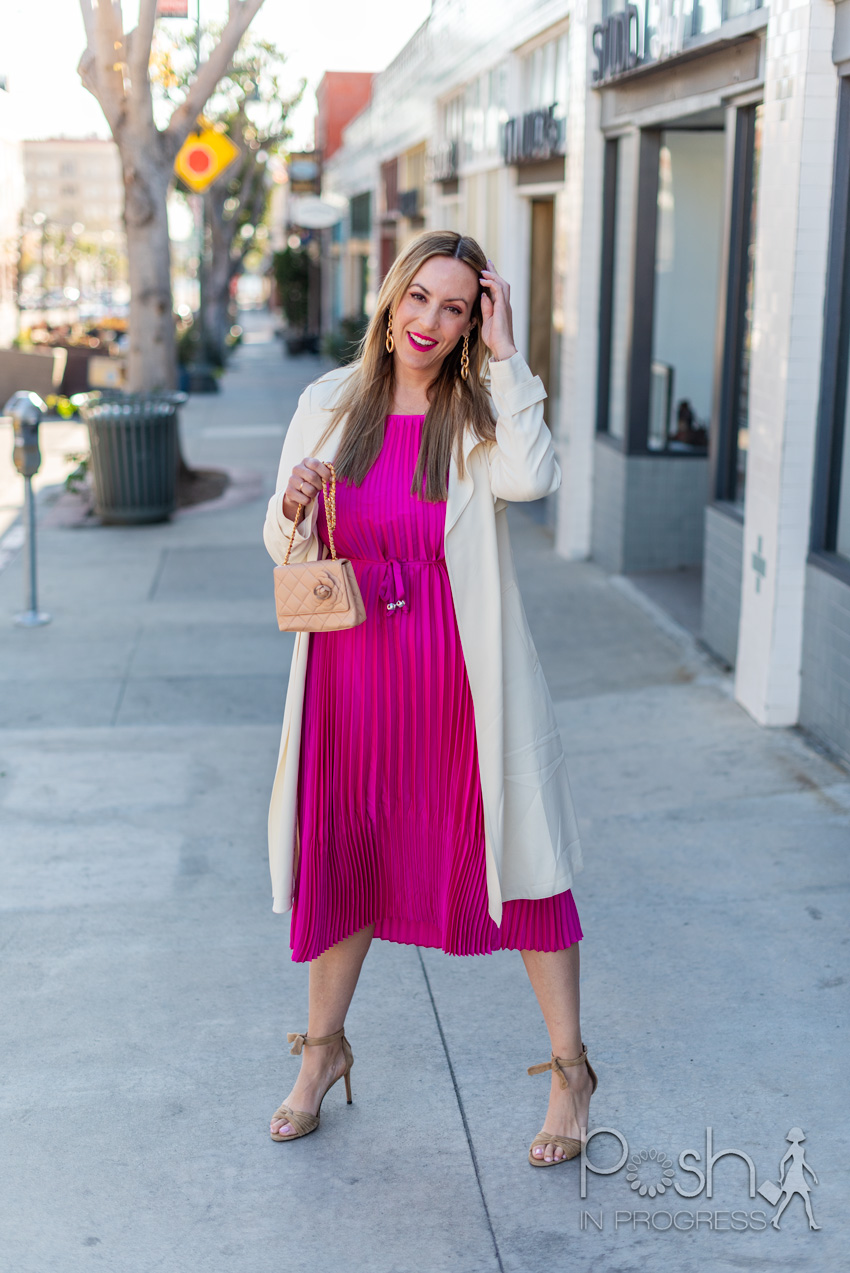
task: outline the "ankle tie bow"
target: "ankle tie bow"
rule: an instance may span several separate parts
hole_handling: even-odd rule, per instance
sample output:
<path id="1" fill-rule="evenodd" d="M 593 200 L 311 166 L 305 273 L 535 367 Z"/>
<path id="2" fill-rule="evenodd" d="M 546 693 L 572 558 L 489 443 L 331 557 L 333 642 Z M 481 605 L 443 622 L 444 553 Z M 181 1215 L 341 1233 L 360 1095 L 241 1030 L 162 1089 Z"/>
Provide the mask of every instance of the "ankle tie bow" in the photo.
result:
<path id="1" fill-rule="evenodd" d="M 287 1041 L 293 1044 L 289 1054 L 300 1055 L 304 1046 L 316 1046 L 329 1044 L 344 1037 L 344 1027 L 328 1036 L 310 1036 L 306 1033 L 287 1033 Z"/>
<path id="2" fill-rule="evenodd" d="M 564 1067 L 576 1066 L 586 1062 L 587 1046 L 583 1045 L 581 1054 L 575 1058 L 560 1058 L 552 1054 L 551 1060 L 528 1068 L 528 1075 L 535 1075 L 550 1071 L 557 1072 L 561 1088 L 565 1089 L 569 1087 L 568 1079 Z"/>

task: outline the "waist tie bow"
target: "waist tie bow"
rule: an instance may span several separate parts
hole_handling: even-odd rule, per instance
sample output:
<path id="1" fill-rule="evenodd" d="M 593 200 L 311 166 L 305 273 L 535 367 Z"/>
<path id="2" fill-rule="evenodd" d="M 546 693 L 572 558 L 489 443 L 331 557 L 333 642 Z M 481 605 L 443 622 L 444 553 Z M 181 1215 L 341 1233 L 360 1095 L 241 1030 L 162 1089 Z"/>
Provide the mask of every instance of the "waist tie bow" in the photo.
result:
<path id="1" fill-rule="evenodd" d="M 379 597 L 386 602 L 386 610 L 390 613 L 404 610 L 407 604 L 405 597 L 405 592 L 401 564 L 398 560 L 391 559 L 384 563 L 386 567 L 379 591 Z"/>

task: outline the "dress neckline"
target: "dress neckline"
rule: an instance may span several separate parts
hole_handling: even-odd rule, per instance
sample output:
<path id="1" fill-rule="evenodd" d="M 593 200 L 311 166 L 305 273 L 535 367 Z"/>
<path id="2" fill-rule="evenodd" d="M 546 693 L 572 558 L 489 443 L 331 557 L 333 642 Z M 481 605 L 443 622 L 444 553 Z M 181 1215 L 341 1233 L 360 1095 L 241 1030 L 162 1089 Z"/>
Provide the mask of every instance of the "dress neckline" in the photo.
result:
<path id="1" fill-rule="evenodd" d="M 387 419 L 410 421 L 423 421 L 425 417 L 424 413 L 419 414 L 389 413 Z"/>

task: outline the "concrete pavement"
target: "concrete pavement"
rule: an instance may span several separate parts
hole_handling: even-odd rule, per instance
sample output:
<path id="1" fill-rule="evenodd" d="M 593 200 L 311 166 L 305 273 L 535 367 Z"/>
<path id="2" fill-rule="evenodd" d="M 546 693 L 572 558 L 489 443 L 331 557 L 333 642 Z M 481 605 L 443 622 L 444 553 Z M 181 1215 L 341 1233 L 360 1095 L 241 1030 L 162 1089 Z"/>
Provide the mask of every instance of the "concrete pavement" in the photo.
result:
<path id="1" fill-rule="evenodd" d="M 732 700 L 729 679 L 629 587 L 589 564 L 556 559 L 544 530 L 518 506 L 510 512 L 524 600 L 561 723 L 587 861 L 574 890 L 583 925 L 583 1034 L 600 1080 L 590 1124 L 615 1130 L 591 1143 L 590 1159 L 614 1167 L 625 1142 L 637 1165 L 589 1177 L 582 1200 L 579 1162 L 535 1172 L 525 1158 L 546 1107 L 546 1081 L 524 1071 L 549 1055 L 545 1031 L 517 953 L 468 960 L 375 941 L 346 1025 L 355 1055 L 352 1107 L 336 1087 L 325 1100 L 320 1131 L 292 1146 L 271 1143 L 266 1126 L 298 1066 L 282 1040 L 306 1024 L 306 969 L 290 962 L 286 920 L 272 915 L 263 831 L 293 638 L 276 631 L 261 525 L 286 425 L 301 387 L 322 368 L 317 359 L 286 362 L 257 317 L 218 398 L 193 399 L 184 413 L 184 444 L 192 461 L 241 469 L 239 496 L 147 529 L 72 526 L 60 506 L 41 506 L 41 601 L 54 623 L 34 632 L 11 626 L 23 593 L 19 558 L 0 573 L 0 1001 L 4 1025 L 0 1272 L 261 1272 L 318 1267 L 360 1273 L 458 1273 L 773 1268 L 839 1270 L 847 1244 L 847 908 L 850 789 L 848 775 L 793 731 L 761 731 Z M 775 1232 L 764 1196 L 748 1197 L 748 1163 L 728 1156 L 715 1164 L 712 1198 L 689 1168 L 705 1169 L 707 1126 L 715 1152 L 734 1149 L 752 1159 L 756 1188 L 777 1175 L 792 1127 L 803 1128 L 818 1232 L 808 1232 L 801 1197 L 794 1197 Z M 680 1192 L 650 1193 L 668 1157 Z"/>

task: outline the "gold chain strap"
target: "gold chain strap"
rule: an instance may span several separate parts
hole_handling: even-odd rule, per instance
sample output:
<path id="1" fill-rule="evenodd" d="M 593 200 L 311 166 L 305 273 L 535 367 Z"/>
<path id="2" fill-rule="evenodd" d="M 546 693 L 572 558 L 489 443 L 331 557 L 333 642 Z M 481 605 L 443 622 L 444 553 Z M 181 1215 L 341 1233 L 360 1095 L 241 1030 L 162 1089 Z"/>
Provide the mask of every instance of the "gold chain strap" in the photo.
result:
<path id="1" fill-rule="evenodd" d="M 328 485 L 323 478 L 322 486 L 325 503 L 328 534 L 332 557 L 335 561 L 337 557 L 333 534 L 336 527 L 336 475 L 334 465 L 327 461 L 327 466 L 331 472 L 331 480 Z M 283 565 L 288 565 L 296 531 L 304 509 L 304 505 L 298 503 L 295 517 L 289 539 Z"/>

